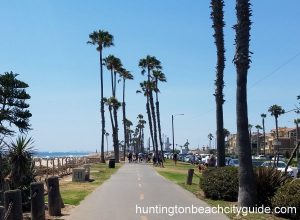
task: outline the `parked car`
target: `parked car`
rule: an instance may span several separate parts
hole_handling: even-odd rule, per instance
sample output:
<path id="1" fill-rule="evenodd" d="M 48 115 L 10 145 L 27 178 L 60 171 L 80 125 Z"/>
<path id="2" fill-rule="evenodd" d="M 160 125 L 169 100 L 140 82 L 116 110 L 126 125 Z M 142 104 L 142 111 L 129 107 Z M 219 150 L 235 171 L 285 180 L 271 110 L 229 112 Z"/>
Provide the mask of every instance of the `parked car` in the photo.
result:
<path id="1" fill-rule="evenodd" d="M 228 166 L 233 166 L 238 167 L 239 165 L 239 160 L 237 159 L 230 159 L 228 163 Z"/>
<path id="2" fill-rule="evenodd" d="M 298 163 L 297 170 L 297 178 L 300 178 L 300 163 Z"/>
<path id="3" fill-rule="evenodd" d="M 275 166 L 277 169 L 278 170 L 282 172 L 285 172 L 285 168 L 287 164 L 283 161 L 278 161 L 278 165 L 276 161 L 274 165 L 274 162 L 275 161 L 266 161 L 260 166 L 265 167 L 273 167 Z M 294 173 L 293 169 L 290 167 L 288 167 L 287 172 L 290 176 L 294 177 L 295 176 Z"/>

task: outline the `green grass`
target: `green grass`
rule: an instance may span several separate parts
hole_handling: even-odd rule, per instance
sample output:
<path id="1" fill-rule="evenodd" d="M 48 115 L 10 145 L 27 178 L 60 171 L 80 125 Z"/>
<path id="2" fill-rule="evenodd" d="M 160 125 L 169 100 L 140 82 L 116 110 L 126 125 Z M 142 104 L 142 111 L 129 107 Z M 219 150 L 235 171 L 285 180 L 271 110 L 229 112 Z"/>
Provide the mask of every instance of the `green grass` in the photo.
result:
<path id="1" fill-rule="evenodd" d="M 94 181 L 92 182 L 81 182 L 61 181 L 60 184 L 60 190 L 62 198 L 65 204 L 76 205 L 78 205 L 86 196 L 92 192 L 105 181 L 110 178 L 112 174 L 116 172 L 122 165 L 123 164 L 116 164 L 116 168 L 114 169 L 109 169 L 107 164 L 102 164 L 98 163 L 100 164 L 92 164 L 90 174 L 90 179 L 94 179 Z"/>
<path id="2" fill-rule="evenodd" d="M 235 202 L 230 202 L 219 200 L 213 200 L 205 198 L 203 191 L 199 188 L 199 182 L 202 174 L 198 172 L 198 167 L 187 163 L 178 162 L 176 167 L 172 160 L 167 160 L 165 164 L 165 168 L 155 167 L 156 171 L 161 175 L 167 179 L 179 185 L 185 189 L 196 195 L 195 196 L 212 206 L 217 206 L 226 207 L 238 204 Z M 235 216 L 237 215 L 232 213 L 227 215 L 230 219 L 253 220 L 275 220 L 282 219 L 269 214 L 249 214 L 246 216 Z M 193 168 L 196 176 L 194 174 L 193 181 L 193 185 L 186 185 L 186 181 L 188 169 L 190 169 Z"/>

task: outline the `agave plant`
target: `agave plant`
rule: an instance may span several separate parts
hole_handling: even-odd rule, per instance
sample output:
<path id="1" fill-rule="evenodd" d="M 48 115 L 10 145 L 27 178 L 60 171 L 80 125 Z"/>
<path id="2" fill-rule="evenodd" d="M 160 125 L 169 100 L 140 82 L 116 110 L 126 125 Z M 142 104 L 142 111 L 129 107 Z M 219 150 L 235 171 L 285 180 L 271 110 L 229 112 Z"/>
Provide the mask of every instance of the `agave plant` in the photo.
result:
<path id="1" fill-rule="evenodd" d="M 272 198 L 275 194 L 278 188 L 287 182 L 291 180 L 290 176 L 280 171 L 273 167 L 260 167 L 256 168 L 256 177 L 257 197 L 259 205 L 263 205 L 271 207 L 271 200 Z"/>
<path id="2" fill-rule="evenodd" d="M 34 182 L 34 171 L 32 161 L 33 152 L 34 154 L 32 143 L 33 145 L 33 140 L 31 137 L 27 139 L 26 137 L 20 136 L 16 139 L 16 140 L 7 145 L 8 149 L 8 154 L 9 164 L 11 168 L 11 170 L 9 176 L 11 183 L 11 187 L 14 189 L 18 188 L 29 187 L 29 185 L 33 180 Z"/>

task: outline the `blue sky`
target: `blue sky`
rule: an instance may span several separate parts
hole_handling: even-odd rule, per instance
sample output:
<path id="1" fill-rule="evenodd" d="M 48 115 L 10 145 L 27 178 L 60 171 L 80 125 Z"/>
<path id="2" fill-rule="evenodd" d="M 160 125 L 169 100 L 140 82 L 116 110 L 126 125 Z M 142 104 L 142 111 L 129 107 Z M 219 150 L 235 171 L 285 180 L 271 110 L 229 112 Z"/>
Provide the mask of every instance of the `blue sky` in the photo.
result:
<path id="1" fill-rule="evenodd" d="M 135 93 L 138 88 L 139 82 L 143 80 L 138 67 L 138 60 L 148 55 L 155 55 L 161 62 L 168 81 L 160 87 L 161 117 L 163 133 L 171 138 L 171 114 L 185 113 L 175 118 L 175 143 L 182 145 L 188 139 L 192 147 L 208 145 L 207 133 L 215 133 L 216 126 L 215 115 L 214 87 L 216 55 L 210 16 L 209 0 L 174 1 L 170 0 L 146 0 L 76 1 L 42 0 L 18 1 L 13 0 L 0 2 L 0 72 L 11 71 L 18 73 L 20 78 L 30 85 L 28 91 L 32 97 L 30 101 L 33 116 L 31 122 L 33 130 L 29 133 L 35 140 L 35 148 L 48 151 L 93 150 L 100 148 L 100 120 L 99 103 L 100 91 L 98 55 L 94 47 L 86 44 L 89 33 L 95 30 L 105 29 L 115 36 L 115 46 L 104 51 L 104 56 L 113 54 L 121 59 L 125 67 L 134 74 L 135 80 L 127 83 L 127 117 L 135 123 L 137 114 L 142 113 L 146 118 L 144 97 Z M 300 2 L 296 0 L 284 1 L 251 1 L 253 5 L 251 40 L 252 62 L 248 77 L 248 98 L 249 120 L 252 125 L 261 124 L 260 114 L 266 112 L 269 106 L 277 104 L 288 110 L 293 109 L 296 102 L 296 96 L 300 94 L 299 86 L 300 76 L 300 32 L 299 28 L 300 14 Z M 233 134 L 236 130 L 235 102 L 236 74 L 232 61 L 234 54 L 234 31 L 232 27 L 236 22 L 234 1 L 226 1 L 225 12 L 225 44 L 226 50 L 224 122 L 226 128 Z M 291 126 L 296 114 L 290 113 L 279 118 L 279 126 Z M 109 74 L 105 69 L 105 96 L 110 96 Z M 274 119 L 268 114 L 266 121 L 266 130 L 274 128 Z M 109 133 L 111 127 L 107 124 Z M 123 132 L 120 128 L 121 139 Z M 120 98 L 121 86 L 118 94 Z"/>

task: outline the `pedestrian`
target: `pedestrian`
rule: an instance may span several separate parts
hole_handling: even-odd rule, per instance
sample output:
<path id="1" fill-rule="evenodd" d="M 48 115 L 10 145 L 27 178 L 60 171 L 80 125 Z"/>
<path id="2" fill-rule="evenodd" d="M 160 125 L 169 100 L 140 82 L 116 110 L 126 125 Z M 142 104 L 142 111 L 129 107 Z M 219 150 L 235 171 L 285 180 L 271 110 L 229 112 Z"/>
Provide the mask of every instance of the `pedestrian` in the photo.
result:
<path id="1" fill-rule="evenodd" d="M 177 153 L 174 153 L 173 158 L 175 165 L 176 167 L 177 163 L 178 157 Z"/>

